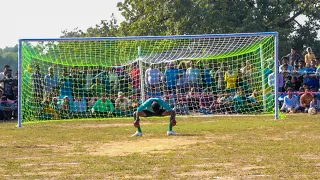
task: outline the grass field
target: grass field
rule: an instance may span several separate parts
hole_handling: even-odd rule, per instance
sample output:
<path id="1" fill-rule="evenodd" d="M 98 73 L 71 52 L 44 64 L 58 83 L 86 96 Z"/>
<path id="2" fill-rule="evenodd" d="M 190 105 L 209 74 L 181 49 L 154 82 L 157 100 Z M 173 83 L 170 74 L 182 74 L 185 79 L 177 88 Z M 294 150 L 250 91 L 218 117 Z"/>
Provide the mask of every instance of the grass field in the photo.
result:
<path id="1" fill-rule="evenodd" d="M 274 121 L 272 116 L 229 117 L 181 117 L 177 119 L 178 123 L 175 129 L 180 135 L 175 137 L 167 137 L 168 118 L 145 118 L 141 120 L 142 129 L 144 133 L 144 137 L 130 137 L 135 131 L 131 119 L 119 120 L 87 121 L 83 120 L 75 121 L 64 121 L 24 124 L 22 129 L 15 128 L 16 122 L 0 123 L 1 134 L 0 145 L 0 179 L 320 179 L 320 116 L 304 115 L 289 116 L 285 119 Z"/>

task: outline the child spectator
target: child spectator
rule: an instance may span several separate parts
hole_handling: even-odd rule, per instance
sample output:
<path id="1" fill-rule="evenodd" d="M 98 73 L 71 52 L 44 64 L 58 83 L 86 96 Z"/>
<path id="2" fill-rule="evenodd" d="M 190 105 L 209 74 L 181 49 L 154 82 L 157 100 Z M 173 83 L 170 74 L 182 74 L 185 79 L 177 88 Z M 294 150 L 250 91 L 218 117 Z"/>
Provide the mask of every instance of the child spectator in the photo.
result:
<path id="1" fill-rule="evenodd" d="M 64 98 L 63 96 L 63 100 L 60 103 L 60 114 L 61 118 L 67 118 L 67 119 L 71 117 L 72 111 L 72 107 L 73 107 L 71 103 L 71 99 L 67 96 L 65 96 Z"/>
<path id="2" fill-rule="evenodd" d="M 238 75 L 236 70 L 235 72 L 234 70 L 233 70 L 231 65 L 228 65 L 228 69 L 224 76 L 224 81 L 227 83 L 226 88 L 230 94 L 231 91 L 231 93 L 235 93 L 236 83 Z"/>
<path id="3" fill-rule="evenodd" d="M 316 109 L 318 113 L 319 111 L 320 113 L 320 101 L 316 95 L 314 94 L 313 93 L 313 98 L 310 104 L 310 109 L 311 107 Z"/>
<path id="4" fill-rule="evenodd" d="M 294 113 L 296 112 L 295 107 L 296 109 L 299 105 L 297 97 L 294 94 L 293 96 L 292 89 L 290 88 L 286 91 L 289 93 L 287 93 L 288 95 L 284 97 L 284 102 L 281 108 L 282 113 L 283 112 L 290 113 Z"/>
<path id="5" fill-rule="evenodd" d="M 312 49 L 313 48 L 309 47 L 306 49 L 307 53 L 305 56 L 305 61 L 306 67 L 310 67 L 311 61 L 316 58 L 314 52 L 313 54 Z"/>
<path id="6" fill-rule="evenodd" d="M 191 88 L 190 92 L 187 94 L 187 98 L 189 109 L 194 111 L 199 109 L 199 95 L 196 90 L 196 88 Z"/>

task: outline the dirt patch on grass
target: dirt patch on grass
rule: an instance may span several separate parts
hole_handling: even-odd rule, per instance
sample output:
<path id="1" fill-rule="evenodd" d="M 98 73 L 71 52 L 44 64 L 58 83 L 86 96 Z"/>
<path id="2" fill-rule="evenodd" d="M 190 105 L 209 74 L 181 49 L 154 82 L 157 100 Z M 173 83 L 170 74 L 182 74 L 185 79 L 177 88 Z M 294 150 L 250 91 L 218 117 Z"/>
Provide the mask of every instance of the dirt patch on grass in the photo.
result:
<path id="1" fill-rule="evenodd" d="M 177 174 L 177 176 L 183 177 L 185 176 L 189 176 L 202 177 L 211 176 L 215 174 L 217 174 L 217 172 L 215 171 L 191 171 L 189 172 L 185 172 Z"/>
<path id="2" fill-rule="evenodd" d="M 123 156 L 128 155 L 134 153 L 150 153 L 159 151 L 164 152 L 164 151 L 173 149 L 182 148 L 187 145 L 194 144 L 196 144 L 198 141 L 189 138 L 187 139 L 183 137 L 168 137 L 170 138 L 162 139 L 146 139 L 142 138 L 136 141 L 135 141 L 114 142 L 101 145 L 99 148 L 91 151 L 90 152 L 91 155 L 100 155 L 105 156 L 103 155 L 114 156 Z"/>
<path id="3" fill-rule="evenodd" d="M 300 156 L 302 159 L 315 160 L 320 160 L 320 155 L 318 154 L 308 154 L 304 155 L 300 155 Z"/>

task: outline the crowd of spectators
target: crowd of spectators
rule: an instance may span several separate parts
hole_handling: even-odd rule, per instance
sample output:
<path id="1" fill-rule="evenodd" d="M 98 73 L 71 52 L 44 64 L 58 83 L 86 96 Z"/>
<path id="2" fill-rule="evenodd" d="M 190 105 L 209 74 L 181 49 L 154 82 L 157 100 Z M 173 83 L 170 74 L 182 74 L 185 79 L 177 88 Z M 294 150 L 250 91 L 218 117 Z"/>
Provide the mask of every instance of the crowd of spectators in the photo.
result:
<path id="1" fill-rule="evenodd" d="M 51 66 L 46 69 L 37 64 L 29 65 L 28 70 L 30 74 L 29 81 L 25 82 L 23 88 L 30 87 L 30 92 L 24 92 L 27 97 L 23 102 L 26 118 L 49 119 L 70 118 L 105 117 L 118 117 L 131 116 L 142 101 L 141 78 L 143 74 L 145 98 L 152 97 L 161 97 L 179 114 L 199 113 L 204 114 L 254 113 L 263 111 L 260 62 L 249 60 L 239 63 L 240 66 L 231 65 L 225 62 L 213 61 L 196 61 L 191 60 L 158 64 L 143 64 L 146 69 L 142 75 L 138 64 L 134 62 L 131 66 L 97 67 L 63 67 Z M 267 88 L 272 89 L 277 81 L 280 94 L 279 102 L 282 111 L 291 113 L 307 111 L 309 107 L 315 107 L 319 112 L 320 108 L 318 97 L 320 75 L 320 63 L 310 48 L 307 48 L 307 53 L 304 57 L 300 55 L 292 48 L 291 53 L 280 59 L 278 81 L 274 80 L 273 61 L 267 61 L 264 73 Z M 9 66 L 4 66 L 4 72 L 0 74 L 1 90 L 0 118 L 9 119 L 16 116 L 18 79 L 12 75 L 12 71 Z"/>

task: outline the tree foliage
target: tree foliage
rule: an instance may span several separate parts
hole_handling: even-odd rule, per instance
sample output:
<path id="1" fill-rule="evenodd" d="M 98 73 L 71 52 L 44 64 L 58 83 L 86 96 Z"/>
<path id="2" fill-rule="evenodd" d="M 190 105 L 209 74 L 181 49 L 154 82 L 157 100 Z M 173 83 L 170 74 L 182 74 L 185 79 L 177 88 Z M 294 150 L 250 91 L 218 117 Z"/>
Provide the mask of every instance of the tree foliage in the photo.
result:
<path id="1" fill-rule="evenodd" d="M 227 33 L 278 31 L 280 39 L 280 54 L 284 55 L 288 53 L 291 46 L 295 46 L 298 50 L 302 51 L 306 46 L 314 47 L 315 51 L 320 51 L 319 42 L 317 38 L 320 27 L 320 15 L 319 10 L 320 4 L 318 0 L 311 0 L 307 1 L 301 0 L 206 0 L 126 0 L 118 3 L 118 7 L 125 20 L 118 26 L 114 15 L 109 22 L 103 22 L 95 27 L 90 28 L 85 32 L 77 30 L 69 32 L 64 30 L 63 37 L 114 36 L 130 36 L 153 35 L 180 35 L 184 34 Z M 306 21 L 302 24 L 295 19 L 300 16 L 305 16 Z"/>
<path id="2" fill-rule="evenodd" d="M 0 47 L 0 72 L 4 71 L 3 70 L 4 65 L 8 65 L 7 64 L 11 66 L 11 68 L 13 71 L 14 73 L 17 69 L 17 65 L 18 57 L 17 53 L 18 51 L 18 47 L 17 45 L 13 47 L 6 47 L 2 49 Z"/>

